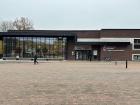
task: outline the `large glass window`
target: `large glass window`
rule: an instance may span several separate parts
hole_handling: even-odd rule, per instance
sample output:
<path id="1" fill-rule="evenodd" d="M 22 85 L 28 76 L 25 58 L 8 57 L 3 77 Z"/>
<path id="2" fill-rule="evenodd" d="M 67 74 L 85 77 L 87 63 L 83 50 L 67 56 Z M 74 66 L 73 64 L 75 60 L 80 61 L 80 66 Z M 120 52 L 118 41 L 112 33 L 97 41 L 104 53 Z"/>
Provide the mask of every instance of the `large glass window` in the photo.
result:
<path id="1" fill-rule="evenodd" d="M 3 49 L 4 47 L 3 51 L 4 49 L 3 57 L 7 57 L 7 38 L 6 36 L 3 40 Z"/>
<path id="2" fill-rule="evenodd" d="M 20 56 L 20 38 L 18 37 L 16 37 L 15 41 L 16 43 L 14 51 L 15 55 L 13 56 Z"/>
<path id="3" fill-rule="evenodd" d="M 28 42 L 27 50 L 29 59 L 31 56 L 32 58 L 33 53 L 32 42 L 32 37 L 28 37 L 27 44 Z"/>
<path id="4" fill-rule="evenodd" d="M 63 38 L 59 37 L 58 41 L 59 45 L 59 47 L 58 45 L 59 49 L 58 52 L 59 50 L 58 55 L 59 58 L 63 58 L 64 56 L 65 51 L 64 48 L 64 44 L 65 42 Z"/>
<path id="5" fill-rule="evenodd" d="M 55 59 L 64 59 L 65 57 L 65 50 L 66 38 L 60 37 L 4 37 L 4 43 L 3 41 L 4 49 L 4 56 L 7 57 L 14 57 L 19 56 L 20 58 L 24 57 L 22 58 L 32 58 L 36 53 L 38 56 L 38 58 Z"/>
<path id="6" fill-rule="evenodd" d="M 24 47 L 24 37 L 19 37 L 20 44 L 19 45 L 20 48 L 19 57 L 23 57 L 24 51 L 25 50 Z"/>
<path id="7" fill-rule="evenodd" d="M 45 57 L 48 58 L 50 57 L 50 40 L 49 39 L 51 38 L 45 38 L 45 50 L 46 54 L 45 52 Z"/>
<path id="8" fill-rule="evenodd" d="M 134 49 L 140 49 L 140 39 L 134 39 Z"/>
<path id="9" fill-rule="evenodd" d="M 4 53 L 3 52 L 2 41 L 1 39 L 0 41 L 0 54 Z"/>
<path id="10" fill-rule="evenodd" d="M 13 57 L 14 55 L 14 50 L 12 50 L 16 47 L 14 46 L 15 44 L 14 40 L 13 42 L 14 38 L 10 37 L 5 37 L 7 38 L 3 41 L 5 41 L 5 45 L 6 51 L 5 50 L 6 54 L 6 57 Z"/>
<path id="11" fill-rule="evenodd" d="M 37 42 L 37 38 L 35 37 L 34 36 L 32 42 L 33 50 L 32 48 L 33 54 L 33 55 L 36 54 L 37 45 L 36 40 Z"/>
<path id="12" fill-rule="evenodd" d="M 26 37 L 24 37 L 23 46 L 23 50 L 24 48 L 23 53 L 23 57 L 28 57 L 29 53 L 28 55 L 28 38 Z"/>
<path id="13" fill-rule="evenodd" d="M 135 54 L 137 55 L 133 55 L 133 60 L 135 61 L 139 61 L 140 59 L 140 55 L 138 54 L 139 55 Z"/>

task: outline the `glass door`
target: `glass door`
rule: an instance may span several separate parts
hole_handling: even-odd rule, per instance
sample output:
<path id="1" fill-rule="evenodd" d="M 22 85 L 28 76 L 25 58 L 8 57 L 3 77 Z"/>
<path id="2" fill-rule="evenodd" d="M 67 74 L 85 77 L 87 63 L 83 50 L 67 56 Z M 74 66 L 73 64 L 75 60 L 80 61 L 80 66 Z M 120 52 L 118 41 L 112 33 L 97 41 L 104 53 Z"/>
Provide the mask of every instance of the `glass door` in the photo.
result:
<path id="1" fill-rule="evenodd" d="M 77 60 L 90 60 L 91 55 L 91 51 L 89 50 L 77 50 L 76 53 L 76 57 L 75 55 L 76 59 Z"/>

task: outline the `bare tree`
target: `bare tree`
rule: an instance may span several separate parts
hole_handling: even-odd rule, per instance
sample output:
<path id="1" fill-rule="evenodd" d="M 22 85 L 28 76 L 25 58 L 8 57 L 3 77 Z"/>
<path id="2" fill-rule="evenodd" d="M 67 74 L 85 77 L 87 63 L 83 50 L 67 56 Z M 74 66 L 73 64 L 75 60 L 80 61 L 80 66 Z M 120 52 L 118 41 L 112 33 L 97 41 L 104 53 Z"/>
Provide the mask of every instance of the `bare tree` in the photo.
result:
<path id="1" fill-rule="evenodd" d="M 29 30 L 34 29 L 33 26 L 33 25 L 32 21 L 25 17 L 20 17 L 22 18 L 17 18 L 13 21 L 4 21 L 0 23 L 0 31 L 5 32 L 8 30 Z"/>
<path id="2" fill-rule="evenodd" d="M 13 25 L 13 22 L 11 21 L 4 21 L 0 23 L 0 31 L 5 32 L 8 30 L 14 30 L 15 29 Z"/>
<path id="3" fill-rule="evenodd" d="M 30 19 L 29 21 L 29 19 L 25 17 L 21 17 L 21 18 L 18 19 L 18 17 L 13 23 L 13 24 L 16 30 L 29 30 L 33 29 L 33 23 L 32 23 Z"/>

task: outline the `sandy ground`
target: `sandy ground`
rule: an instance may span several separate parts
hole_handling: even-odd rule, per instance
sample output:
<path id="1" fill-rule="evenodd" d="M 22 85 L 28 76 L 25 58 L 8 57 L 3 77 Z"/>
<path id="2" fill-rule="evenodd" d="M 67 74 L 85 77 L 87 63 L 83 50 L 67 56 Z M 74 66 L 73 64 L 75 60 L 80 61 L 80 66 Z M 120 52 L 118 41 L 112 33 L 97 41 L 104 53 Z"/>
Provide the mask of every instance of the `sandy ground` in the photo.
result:
<path id="1" fill-rule="evenodd" d="M 140 105 L 140 62 L 128 62 L 128 69 L 125 69 L 125 62 L 118 62 L 116 66 L 114 62 L 89 62 L 61 61 L 49 61 L 47 62 L 43 62 L 36 65 L 30 62 L 19 63 L 13 62 L 8 63 L 4 62 L 0 62 L 0 105 Z"/>

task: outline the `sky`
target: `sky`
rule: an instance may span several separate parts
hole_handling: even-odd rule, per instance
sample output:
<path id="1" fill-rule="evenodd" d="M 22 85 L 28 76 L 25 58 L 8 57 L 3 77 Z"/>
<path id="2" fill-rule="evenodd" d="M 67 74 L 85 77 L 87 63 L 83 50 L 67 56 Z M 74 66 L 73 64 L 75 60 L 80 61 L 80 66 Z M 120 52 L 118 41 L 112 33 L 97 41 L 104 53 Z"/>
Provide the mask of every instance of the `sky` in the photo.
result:
<path id="1" fill-rule="evenodd" d="M 46 30 L 92 30 L 105 29 L 112 28 L 131 29 L 140 28 L 140 0 L 0 0 L 0 21 L 5 21 L 14 20 L 15 18 L 24 17 L 28 17 L 33 22 L 35 29 Z"/>

